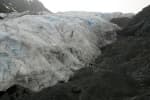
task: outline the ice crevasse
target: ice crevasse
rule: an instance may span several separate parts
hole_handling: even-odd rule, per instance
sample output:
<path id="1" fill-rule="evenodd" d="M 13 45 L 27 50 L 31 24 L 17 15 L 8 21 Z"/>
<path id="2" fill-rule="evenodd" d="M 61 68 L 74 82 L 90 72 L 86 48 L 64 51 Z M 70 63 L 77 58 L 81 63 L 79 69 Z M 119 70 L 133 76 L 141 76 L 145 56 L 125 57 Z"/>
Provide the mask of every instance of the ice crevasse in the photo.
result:
<path id="1" fill-rule="evenodd" d="M 9 18 L 11 17 L 0 20 L 0 91 L 4 91 L 11 86 L 16 84 L 30 89 L 34 91 L 39 91 L 44 88 L 55 85 L 60 81 L 66 82 L 73 74 L 77 70 L 84 67 L 93 60 L 99 55 L 101 54 L 100 47 L 111 43 L 116 39 L 116 34 L 114 30 L 118 29 L 117 26 L 101 18 L 93 16 L 80 16 L 65 16 L 65 14 L 50 14 L 48 15 L 26 15 L 17 17 Z"/>

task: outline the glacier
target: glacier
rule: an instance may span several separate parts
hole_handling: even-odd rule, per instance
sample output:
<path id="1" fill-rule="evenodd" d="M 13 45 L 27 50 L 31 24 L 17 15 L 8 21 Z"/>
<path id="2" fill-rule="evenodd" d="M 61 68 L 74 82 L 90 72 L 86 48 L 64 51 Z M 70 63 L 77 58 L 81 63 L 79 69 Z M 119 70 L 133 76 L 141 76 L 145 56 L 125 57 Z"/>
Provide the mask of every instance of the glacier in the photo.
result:
<path id="1" fill-rule="evenodd" d="M 111 23 L 103 18 L 99 16 L 89 15 L 79 15 L 60 13 L 62 14 L 56 14 L 34 15 L 26 15 L 11 17 L 6 17 L 2 20 L 0 20 L 0 91 L 4 91 L 13 85 L 17 84 L 22 86 L 28 88 L 33 91 L 39 91 L 46 87 L 53 86 L 61 81 L 67 82 L 71 76 L 73 76 L 75 71 L 88 66 L 95 58 L 101 54 L 100 48 L 111 43 L 116 40 L 116 34 L 115 30 L 119 29 L 118 26 Z"/>

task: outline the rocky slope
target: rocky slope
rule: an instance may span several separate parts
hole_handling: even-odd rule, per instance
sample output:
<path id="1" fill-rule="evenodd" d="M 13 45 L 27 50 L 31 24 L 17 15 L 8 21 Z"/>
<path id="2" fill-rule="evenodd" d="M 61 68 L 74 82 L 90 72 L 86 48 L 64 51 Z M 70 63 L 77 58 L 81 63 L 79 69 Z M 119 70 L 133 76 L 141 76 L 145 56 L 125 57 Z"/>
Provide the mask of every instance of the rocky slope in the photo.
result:
<path id="1" fill-rule="evenodd" d="M 127 36 L 125 35 L 130 36 L 128 35 L 133 36 L 149 36 L 150 31 L 149 26 L 150 28 L 150 16 L 149 18 L 150 14 L 149 11 L 150 13 L 150 7 L 149 6 L 145 8 L 140 12 L 132 19 L 127 27 L 122 30 L 122 32 L 120 32 L 120 35 L 124 35 Z"/>
<path id="2" fill-rule="evenodd" d="M 119 18 L 113 18 L 109 21 L 111 22 L 115 24 L 116 24 L 122 28 L 122 29 L 126 27 L 132 18 L 126 17 L 121 17 Z"/>
<path id="3" fill-rule="evenodd" d="M 16 11 L 19 12 L 29 11 L 33 13 L 41 12 L 44 11 L 48 11 L 48 9 L 46 9 L 40 1 L 36 0 L 0 0 L 0 12 L 3 13 L 8 13 Z"/>

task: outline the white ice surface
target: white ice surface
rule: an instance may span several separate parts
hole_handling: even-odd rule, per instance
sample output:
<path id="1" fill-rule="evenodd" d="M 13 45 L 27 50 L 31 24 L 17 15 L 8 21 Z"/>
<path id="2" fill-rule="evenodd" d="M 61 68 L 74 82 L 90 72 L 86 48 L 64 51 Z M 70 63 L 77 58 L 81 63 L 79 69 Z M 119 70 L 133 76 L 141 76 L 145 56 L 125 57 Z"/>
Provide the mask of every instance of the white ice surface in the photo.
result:
<path id="1" fill-rule="evenodd" d="M 78 16 L 73 15 L 69 16 L 64 14 L 50 14 L 48 15 L 27 15 L 16 17 L 8 18 L 4 18 L 6 19 L 0 21 L 0 89 L 1 91 L 5 90 L 11 86 L 17 84 L 28 88 L 34 91 L 39 91 L 44 88 L 54 85 L 60 81 L 66 81 L 72 76 L 74 71 L 78 70 L 84 67 L 92 61 L 99 55 L 101 54 L 99 47 L 112 43 L 116 39 L 116 35 L 114 31 L 119 27 L 107 21 L 100 17 L 91 16 L 86 16 L 82 15 Z"/>

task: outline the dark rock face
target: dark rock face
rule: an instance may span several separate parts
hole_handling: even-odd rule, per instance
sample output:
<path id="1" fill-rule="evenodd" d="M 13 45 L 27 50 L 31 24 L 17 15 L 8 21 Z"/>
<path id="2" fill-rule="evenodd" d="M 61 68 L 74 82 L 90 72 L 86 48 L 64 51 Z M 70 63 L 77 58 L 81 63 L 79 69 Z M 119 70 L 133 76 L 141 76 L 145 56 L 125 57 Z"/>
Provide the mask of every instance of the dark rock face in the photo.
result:
<path id="1" fill-rule="evenodd" d="M 40 1 L 36 0 L 0 0 L 0 12 L 3 13 L 7 13 L 16 11 L 19 12 L 29 11 L 33 13 L 39 12 L 42 11 L 48 11 L 43 5 Z"/>
<path id="2" fill-rule="evenodd" d="M 144 11 L 142 11 L 134 17 L 124 29 L 119 32 L 119 36 L 118 40 L 114 43 L 110 45 L 103 48 L 103 55 L 96 60 L 96 63 L 98 63 L 99 70 L 104 69 L 110 70 L 113 72 L 119 72 L 125 75 L 125 76 L 129 76 L 131 78 L 136 81 L 136 84 L 138 88 L 137 91 L 141 94 L 137 94 L 130 100 L 149 100 L 150 90 L 149 91 L 150 83 L 150 41 L 149 37 L 150 31 L 150 25 L 149 27 L 150 19 L 150 6 L 147 7 L 142 10 Z"/>
<path id="3" fill-rule="evenodd" d="M 138 84 L 136 84 L 142 86 L 140 87 L 145 87 L 149 86 L 150 82 L 149 80 L 150 80 L 150 45 L 149 47 L 150 42 L 149 37 L 145 38 L 141 37 L 136 38 L 134 37 L 130 37 L 122 39 L 121 39 L 116 42 L 113 44 L 104 48 L 104 51 L 102 57 L 99 59 L 97 59 L 98 64 L 99 62 L 100 69 L 105 69 L 110 70 L 114 72 L 118 72 L 123 73 L 123 74 L 131 77 L 136 80 L 137 80 Z"/>
<path id="4" fill-rule="evenodd" d="M 127 26 L 127 27 L 123 29 L 120 33 L 120 35 L 129 36 L 127 35 L 134 36 L 150 36 L 150 16 L 149 18 L 150 14 L 150 6 L 149 6 L 145 8 L 134 17 Z"/>
<path id="5" fill-rule="evenodd" d="M 126 27 L 132 18 L 124 17 L 120 17 L 122 18 L 114 18 L 110 20 L 112 23 L 116 24 L 120 27 L 122 28 Z"/>

